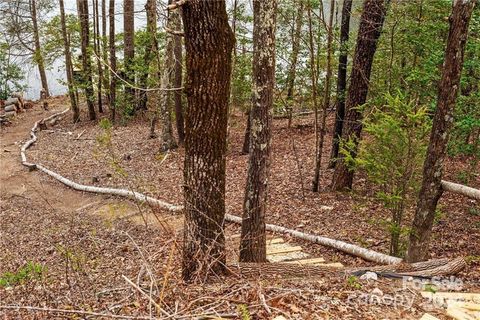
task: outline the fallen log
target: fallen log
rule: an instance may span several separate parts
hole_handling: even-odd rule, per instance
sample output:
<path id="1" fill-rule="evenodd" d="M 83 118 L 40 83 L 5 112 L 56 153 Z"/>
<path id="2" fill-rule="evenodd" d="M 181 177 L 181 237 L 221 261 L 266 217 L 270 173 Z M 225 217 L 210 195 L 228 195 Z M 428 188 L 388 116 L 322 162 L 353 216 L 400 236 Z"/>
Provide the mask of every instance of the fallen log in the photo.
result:
<path id="1" fill-rule="evenodd" d="M 239 264 L 233 264 L 228 266 L 228 270 L 234 275 L 250 278 L 260 279 L 269 279 L 273 277 L 291 278 L 318 277 L 323 277 L 329 275 L 343 276 L 354 275 L 359 275 L 359 268 L 346 268 L 340 269 L 327 266 L 311 265 L 296 265 L 288 263 L 241 263 Z M 410 264 L 402 263 L 383 266 L 377 266 L 363 269 L 368 271 L 377 270 L 383 270 L 379 272 L 375 272 L 381 276 L 410 277 L 425 277 L 446 276 L 455 274 L 464 269 L 466 265 L 464 258 L 457 258 L 452 260 L 444 259 L 432 260 L 424 262 Z"/>
<path id="2" fill-rule="evenodd" d="M 320 236 L 309 234 L 280 226 L 270 224 L 266 224 L 266 230 L 290 235 L 300 239 L 305 240 L 326 246 L 331 247 L 354 256 L 360 257 L 366 260 L 382 264 L 393 264 L 400 263 L 403 259 L 396 257 L 394 257 L 371 250 L 352 244 L 347 243 L 342 241 Z M 242 218 L 230 214 L 226 214 L 225 221 L 241 224 L 242 222 Z"/>
<path id="3" fill-rule="evenodd" d="M 9 106 L 5 106 L 4 111 L 7 112 L 16 111 L 16 106 L 14 105 L 7 105 Z"/>
<path id="4" fill-rule="evenodd" d="M 443 190 L 455 193 L 460 194 L 473 199 L 480 200 L 480 190 L 463 185 L 443 180 L 442 179 L 441 184 Z"/>

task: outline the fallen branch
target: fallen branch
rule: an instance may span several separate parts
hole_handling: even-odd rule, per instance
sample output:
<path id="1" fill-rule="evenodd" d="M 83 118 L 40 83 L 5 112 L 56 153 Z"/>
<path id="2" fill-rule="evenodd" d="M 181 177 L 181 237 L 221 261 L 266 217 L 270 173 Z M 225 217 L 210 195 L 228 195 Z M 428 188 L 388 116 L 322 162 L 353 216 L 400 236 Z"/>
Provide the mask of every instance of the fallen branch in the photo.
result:
<path id="1" fill-rule="evenodd" d="M 463 185 L 443 180 L 442 179 L 441 184 L 443 190 L 455 193 L 460 194 L 473 199 L 480 200 L 480 190 Z"/>
<path id="2" fill-rule="evenodd" d="M 266 224 L 266 230 L 290 235 L 300 239 L 305 240 L 326 246 L 331 247 L 354 256 L 360 257 L 366 260 L 382 264 L 395 264 L 400 263 L 403 259 L 396 257 L 394 257 L 361 247 L 338 240 L 320 236 L 309 234 L 279 226 L 270 224 Z M 229 214 L 226 214 L 225 219 L 230 222 L 241 224 L 242 222 L 242 218 Z"/>
<path id="3" fill-rule="evenodd" d="M 92 316 L 105 318 L 116 319 L 133 319 L 148 320 L 157 319 L 159 318 L 136 316 L 127 316 L 111 314 L 101 313 L 81 310 L 61 309 L 51 308 L 47 308 L 28 306 L 3 305 L 0 305 L 0 309 L 21 310 L 35 311 L 40 312 L 55 313 L 72 314 Z"/>
<path id="4" fill-rule="evenodd" d="M 428 277 L 454 275 L 465 268 L 466 263 L 463 257 L 451 260 L 445 259 L 440 259 L 410 264 L 404 263 L 399 263 L 390 265 L 361 268 L 345 268 L 341 269 L 318 265 L 294 265 L 287 263 L 241 263 L 228 266 L 231 273 L 249 278 L 257 278 L 270 279 L 273 277 L 280 277 L 284 278 L 289 277 L 293 278 L 316 277 L 335 276 L 360 275 L 368 271 L 375 272 L 382 276 L 389 277 Z"/>

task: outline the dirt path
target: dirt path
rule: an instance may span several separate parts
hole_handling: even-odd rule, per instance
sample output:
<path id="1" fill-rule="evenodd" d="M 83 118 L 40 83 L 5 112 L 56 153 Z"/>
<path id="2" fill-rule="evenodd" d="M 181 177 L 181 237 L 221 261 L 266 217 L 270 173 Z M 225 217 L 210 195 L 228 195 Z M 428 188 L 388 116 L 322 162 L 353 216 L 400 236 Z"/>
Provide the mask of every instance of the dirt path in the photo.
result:
<path id="1" fill-rule="evenodd" d="M 16 197 L 23 197 L 29 199 L 34 203 L 37 201 L 43 201 L 47 202 L 51 205 L 66 211 L 74 211 L 93 201 L 98 201 L 99 197 L 89 194 L 81 193 L 70 190 L 50 180 L 46 180 L 42 174 L 36 171 L 32 173 L 20 163 L 20 150 L 22 143 L 29 138 L 29 133 L 35 122 L 50 115 L 60 111 L 60 108 L 52 109 L 45 111 L 37 107 L 18 115 L 11 126 L 4 128 L 0 134 L 0 197 L 1 201 Z"/>

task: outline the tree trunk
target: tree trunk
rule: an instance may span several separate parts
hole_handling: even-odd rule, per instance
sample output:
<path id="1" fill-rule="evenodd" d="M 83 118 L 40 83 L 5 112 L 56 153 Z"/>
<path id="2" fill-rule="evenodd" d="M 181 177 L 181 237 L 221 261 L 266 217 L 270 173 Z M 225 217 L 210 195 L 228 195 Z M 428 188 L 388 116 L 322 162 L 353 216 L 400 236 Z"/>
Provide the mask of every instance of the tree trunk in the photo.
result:
<path id="1" fill-rule="evenodd" d="M 73 123 L 79 122 L 80 118 L 80 113 L 78 105 L 76 100 L 73 81 L 71 56 L 69 43 L 67 35 L 66 24 L 65 19 L 64 0 L 59 0 L 60 8 L 60 14 L 61 22 L 62 34 L 64 45 L 65 62 L 65 66 L 67 78 L 68 91 L 70 99 L 72 111 L 73 111 Z"/>
<path id="2" fill-rule="evenodd" d="M 345 102 L 347 78 L 348 50 L 348 46 L 350 23 L 351 9 L 353 0 L 344 0 L 342 11 L 342 18 L 340 34 L 340 50 L 337 83 L 337 99 L 335 117 L 335 121 L 329 167 L 334 169 L 336 160 L 338 158 L 340 138 L 341 138 L 345 113 Z"/>
<path id="3" fill-rule="evenodd" d="M 137 108 L 136 104 L 136 100 L 135 89 L 131 87 L 135 85 L 135 81 L 134 58 L 135 54 L 134 47 L 134 0 L 124 0 L 124 58 L 125 80 L 129 85 L 125 85 L 125 106 L 127 112 L 133 114 Z"/>
<path id="4" fill-rule="evenodd" d="M 243 207 L 242 236 L 240 246 L 240 262 L 266 262 L 266 246 L 265 217 L 267 202 L 267 192 L 270 163 L 271 143 L 271 126 L 273 110 L 273 94 L 275 79 L 275 44 L 276 10 L 277 4 L 276 0 L 253 0 L 254 23 L 253 30 L 253 78 L 251 120 L 250 146 L 247 177 Z"/>
<path id="5" fill-rule="evenodd" d="M 151 63 L 154 57 L 154 52 L 157 53 L 158 46 L 156 37 L 157 29 L 157 11 L 156 0 L 147 0 L 145 7 L 147 19 L 147 26 L 146 24 L 147 33 L 150 38 L 145 48 L 145 51 L 143 59 L 143 68 L 139 81 L 140 87 L 144 88 L 148 88 L 149 68 Z M 147 110 L 148 91 L 139 91 L 139 109 Z"/>
<path id="6" fill-rule="evenodd" d="M 317 167 L 318 157 L 319 136 L 318 133 L 318 112 L 317 89 L 317 74 L 318 76 L 315 60 L 315 50 L 313 29 L 312 20 L 312 9 L 309 3 L 307 10 L 308 17 L 309 45 L 310 74 L 311 80 L 311 92 L 313 104 L 314 113 L 315 117 L 314 123 L 315 129 L 315 167 Z"/>
<path id="7" fill-rule="evenodd" d="M 356 157 L 357 148 L 362 129 L 362 115 L 358 108 L 366 102 L 368 91 L 371 70 L 378 40 L 382 30 L 384 20 L 386 13 L 385 0 L 365 0 L 359 28 L 357 42 L 354 57 L 350 84 L 346 102 L 346 116 L 344 121 L 345 125 L 342 134 L 342 140 L 353 142 L 354 147 L 350 151 L 353 157 Z M 335 169 L 332 184 L 332 189 L 337 191 L 351 189 L 352 187 L 354 171 L 349 168 L 344 160 L 344 156 L 340 154 Z"/>
<path id="8" fill-rule="evenodd" d="M 312 185 L 312 192 L 319 192 L 319 185 L 321 164 L 326 127 L 327 110 L 330 103 L 330 88 L 332 72 L 332 63 L 331 58 L 332 54 L 333 28 L 333 22 L 335 10 L 335 0 L 332 0 L 330 4 L 330 10 L 329 23 L 327 33 L 328 33 L 327 44 L 327 68 L 326 73 L 322 112 L 321 125 L 319 133 L 318 144 L 316 148 L 316 157 L 314 177 Z"/>
<path id="9" fill-rule="evenodd" d="M 90 120 L 96 120 L 96 115 L 94 105 L 94 93 L 92 79 L 92 71 L 90 55 L 89 50 L 90 50 L 89 45 L 90 44 L 89 37 L 89 21 L 88 4 L 88 0 L 78 0 L 77 3 L 80 21 L 81 29 L 81 46 L 82 56 L 83 78 L 82 80 L 86 95 L 89 117 Z"/>
<path id="10" fill-rule="evenodd" d="M 97 100 L 98 104 L 98 111 L 103 114 L 102 90 L 103 73 L 103 69 L 100 58 L 101 57 L 100 38 L 100 33 L 99 28 L 100 26 L 99 21 L 99 17 L 98 0 L 92 0 L 93 7 L 92 9 L 93 13 L 94 35 L 94 51 L 96 56 L 95 59 L 97 62 L 98 75 L 97 92 L 98 96 Z"/>
<path id="11" fill-rule="evenodd" d="M 41 50 L 40 40 L 39 33 L 37 18 L 36 4 L 36 0 L 31 0 L 30 3 L 31 15 L 32 19 L 33 29 L 35 48 L 34 59 L 38 67 L 42 85 L 42 87 L 45 91 L 46 97 L 50 96 L 48 84 L 46 74 L 43 56 Z"/>
<path id="12" fill-rule="evenodd" d="M 450 28 L 445 55 L 441 80 L 439 86 L 437 102 L 427 155 L 424 163 L 423 174 L 423 179 L 411 232 L 407 257 L 408 262 L 420 261 L 427 258 L 429 242 L 437 203 L 442 193 L 442 187 L 443 163 L 445 159 L 450 130 L 454 119 L 453 115 L 459 87 L 469 23 L 476 0 L 455 0 L 450 18 Z"/>
<path id="13" fill-rule="evenodd" d="M 293 96 L 294 87 L 296 75 L 296 68 L 300 46 L 301 34 L 303 22 L 303 13 L 304 15 L 303 4 L 304 0 L 298 0 L 297 3 L 298 7 L 297 11 L 297 15 L 295 21 L 295 30 L 292 41 L 292 51 L 290 57 L 290 65 L 287 77 L 287 102 L 290 102 Z"/>
<path id="14" fill-rule="evenodd" d="M 111 113 L 111 120 L 114 124 L 116 115 L 116 58 L 115 35 L 115 0 L 109 0 L 109 40 L 110 62 L 110 66 L 111 70 L 110 75 L 110 81 L 109 98 Z"/>
<path id="15" fill-rule="evenodd" d="M 161 137 L 160 136 L 161 144 L 160 151 L 163 152 L 173 149 L 177 147 L 173 134 L 171 115 L 171 97 L 170 90 L 160 91 L 160 118 L 162 126 Z M 173 81 L 174 71 L 174 35 L 168 32 L 166 42 L 165 56 L 161 78 L 161 88 L 170 89 Z M 180 19 L 179 14 L 179 10 L 173 10 L 168 12 L 167 25 L 167 29 L 176 30 L 172 28 L 179 26 L 174 25 L 174 21 L 178 21 Z"/>
<path id="16" fill-rule="evenodd" d="M 248 110 L 246 116 L 247 114 L 247 121 L 245 130 L 244 135 L 242 150 L 242 154 L 245 155 L 249 153 L 250 146 L 250 142 L 251 122 L 251 114 L 250 110 Z"/>
<path id="17" fill-rule="evenodd" d="M 225 239 L 224 230 L 225 208 L 225 167 L 228 103 L 230 87 L 231 55 L 234 43 L 234 37 L 228 22 L 225 1 L 188 0 L 182 7 L 182 14 L 185 38 L 187 78 L 186 85 L 188 106 L 185 121 L 184 197 L 185 209 L 184 245 L 183 254 L 183 278 L 191 281 L 199 275 L 204 276 L 216 275 L 225 273 Z"/>
<path id="18" fill-rule="evenodd" d="M 183 59 L 182 46 L 182 37 L 179 35 L 174 35 L 174 68 L 174 76 L 173 87 L 178 88 L 182 87 L 183 76 L 182 63 Z M 178 141 L 180 145 L 184 144 L 185 137 L 184 120 L 184 115 L 182 99 L 182 90 L 175 90 L 174 93 L 175 115 L 176 117 L 176 125 L 178 137 Z M 176 32 L 181 29 L 181 20 L 179 14 L 178 17 L 172 17 L 172 26 Z"/>
<path id="19" fill-rule="evenodd" d="M 106 0 L 102 0 L 101 6 L 102 16 L 102 56 L 104 63 L 103 68 L 104 68 L 103 72 L 103 76 L 102 80 L 105 93 L 104 98 L 106 104 L 109 104 L 109 95 L 108 91 L 109 83 L 109 79 L 108 58 L 108 54 L 107 50 L 108 50 L 107 27 L 106 3 Z"/>

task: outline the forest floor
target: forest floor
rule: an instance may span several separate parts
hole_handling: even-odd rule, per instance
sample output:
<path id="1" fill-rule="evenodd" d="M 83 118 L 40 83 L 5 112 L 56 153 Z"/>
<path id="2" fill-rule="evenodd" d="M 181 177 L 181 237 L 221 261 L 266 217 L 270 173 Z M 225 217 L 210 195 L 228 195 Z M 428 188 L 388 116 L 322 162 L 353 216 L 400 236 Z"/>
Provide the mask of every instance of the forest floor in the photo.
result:
<path id="1" fill-rule="evenodd" d="M 38 106 L 19 115 L 10 126 L 0 129 L 0 315 L 7 319 L 43 319 L 76 317 L 56 311 L 34 311 L 2 309 L 6 305 L 36 306 L 40 308 L 78 310 L 108 314 L 165 318 L 195 318 L 206 314 L 237 318 L 248 310 L 253 318 L 266 319 L 279 315 L 294 319 L 419 319 L 425 311 L 446 319 L 443 309 L 420 296 L 419 291 L 399 280 L 383 279 L 371 281 L 340 277 L 295 279 L 248 280 L 233 278 L 220 279 L 208 284 L 183 284 L 180 278 L 180 256 L 178 250 L 182 235 L 182 218 L 123 199 L 73 191 L 40 172 L 30 172 L 20 164 L 19 150 L 35 121 L 66 108 L 66 98 L 53 98 L 50 102 L 51 111 L 44 111 Z M 327 190 L 332 171 L 323 166 L 321 185 L 325 190 L 315 194 L 309 190 L 313 173 L 314 130 L 312 117 L 295 118 L 291 128 L 287 128 L 287 120 L 274 120 L 273 151 L 267 222 L 352 243 L 388 254 L 389 236 L 385 226 L 390 214 L 374 197 L 375 189 L 360 176 L 356 179 L 353 193 L 334 193 Z M 149 123 L 145 116 L 107 130 L 93 122 L 85 121 L 72 125 L 68 114 L 54 126 L 38 133 L 39 141 L 26 152 L 29 159 L 79 183 L 100 186 L 121 187 L 142 192 L 174 204 L 182 204 L 182 183 L 183 147 L 165 154 L 158 153 L 158 139 L 148 139 Z M 430 251 L 433 258 L 465 256 L 469 266 L 457 276 L 462 282 L 461 291 L 480 292 L 480 203 L 446 192 L 441 199 Z M 241 216 L 247 157 L 241 151 L 245 120 L 243 116 L 231 115 L 227 161 L 227 212 Z M 328 262 L 340 262 L 347 266 L 366 266 L 372 264 L 333 249 L 283 236 L 286 240 L 295 242 L 313 257 L 323 257 Z M 447 160 L 445 179 L 461 183 L 470 175 L 469 186 L 480 188 L 479 167 L 469 167 L 470 159 L 457 157 Z M 25 275 L 14 285 L 1 285 L 8 272 L 18 273 L 29 262 L 45 267 Z M 227 236 L 240 233 L 237 225 L 227 225 Z M 327 135 L 324 159 L 329 157 L 331 131 Z M 125 280 L 124 276 L 146 290 L 143 295 Z M 156 309 L 148 300 L 151 294 L 163 310 Z M 229 248 L 230 259 L 235 259 L 235 248 Z M 411 221 L 413 206 L 409 210 L 406 221 Z"/>

